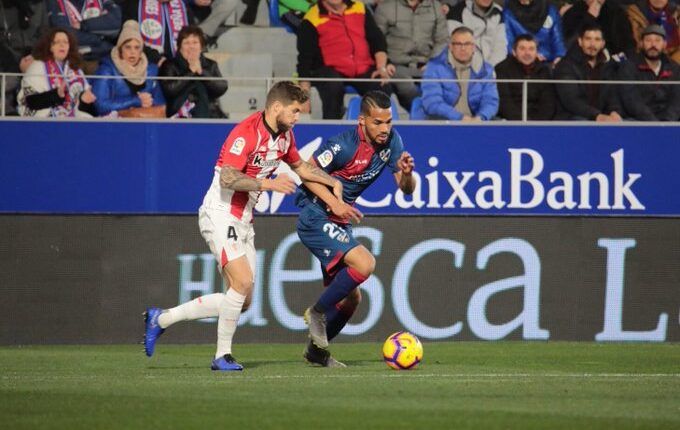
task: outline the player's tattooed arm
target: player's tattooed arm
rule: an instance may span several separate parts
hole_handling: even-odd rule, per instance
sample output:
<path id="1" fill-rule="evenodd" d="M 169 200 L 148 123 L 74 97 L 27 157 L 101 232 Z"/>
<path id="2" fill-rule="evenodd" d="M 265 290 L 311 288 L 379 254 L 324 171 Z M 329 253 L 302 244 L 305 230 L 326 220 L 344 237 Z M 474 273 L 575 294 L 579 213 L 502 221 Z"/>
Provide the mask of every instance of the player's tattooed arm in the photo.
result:
<path id="1" fill-rule="evenodd" d="M 276 191 L 286 194 L 290 194 L 294 192 L 296 187 L 295 183 L 289 176 L 282 174 L 273 179 L 260 179 L 251 177 L 240 171 L 229 166 L 222 166 L 220 173 L 220 187 L 230 189 L 236 191 Z"/>
<path id="2" fill-rule="evenodd" d="M 342 186 L 341 182 L 329 175 L 322 169 L 313 163 L 301 160 L 299 164 L 291 166 L 293 169 L 305 183 L 314 182 L 331 187 L 336 198 L 342 201 Z"/>

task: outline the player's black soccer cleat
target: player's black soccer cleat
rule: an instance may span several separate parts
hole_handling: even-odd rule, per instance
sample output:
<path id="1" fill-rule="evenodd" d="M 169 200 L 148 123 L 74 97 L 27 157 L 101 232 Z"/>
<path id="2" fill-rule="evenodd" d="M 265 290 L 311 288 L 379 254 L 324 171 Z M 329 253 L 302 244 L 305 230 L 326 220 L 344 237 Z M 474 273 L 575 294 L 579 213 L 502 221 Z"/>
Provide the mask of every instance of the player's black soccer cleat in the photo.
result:
<path id="1" fill-rule="evenodd" d="M 330 368 L 342 368 L 347 367 L 344 363 L 340 362 L 333 358 L 328 350 L 317 347 L 311 339 L 310 339 L 306 348 L 303 354 L 303 356 L 308 363 Z"/>

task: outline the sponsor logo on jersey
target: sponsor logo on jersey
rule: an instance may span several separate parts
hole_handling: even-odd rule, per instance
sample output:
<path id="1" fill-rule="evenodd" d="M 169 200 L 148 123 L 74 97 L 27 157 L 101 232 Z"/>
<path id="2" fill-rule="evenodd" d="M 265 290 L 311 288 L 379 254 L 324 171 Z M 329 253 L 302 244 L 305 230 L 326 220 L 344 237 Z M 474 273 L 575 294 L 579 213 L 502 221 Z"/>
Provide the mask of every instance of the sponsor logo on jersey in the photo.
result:
<path id="1" fill-rule="evenodd" d="M 242 152 L 245 147 L 246 143 L 245 139 L 242 137 L 237 137 L 234 141 L 229 152 L 236 155 L 241 155 Z"/>
<path id="2" fill-rule="evenodd" d="M 326 150 L 318 156 L 317 157 L 317 162 L 318 160 L 320 167 L 325 167 L 329 165 L 333 159 L 333 154 L 330 150 Z"/>
<path id="3" fill-rule="evenodd" d="M 251 164 L 262 168 L 271 167 L 277 167 L 279 163 L 279 159 L 271 160 L 266 160 L 259 154 L 257 154 L 253 159 Z"/>
<path id="4" fill-rule="evenodd" d="M 337 144 L 334 144 L 331 148 L 331 149 L 334 155 L 340 152 L 342 148 L 341 149 L 341 145 Z"/>
<path id="5" fill-rule="evenodd" d="M 391 153 L 391 149 L 387 148 L 380 151 L 379 155 L 380 159 L 384 162 L 387 162 Z"/>

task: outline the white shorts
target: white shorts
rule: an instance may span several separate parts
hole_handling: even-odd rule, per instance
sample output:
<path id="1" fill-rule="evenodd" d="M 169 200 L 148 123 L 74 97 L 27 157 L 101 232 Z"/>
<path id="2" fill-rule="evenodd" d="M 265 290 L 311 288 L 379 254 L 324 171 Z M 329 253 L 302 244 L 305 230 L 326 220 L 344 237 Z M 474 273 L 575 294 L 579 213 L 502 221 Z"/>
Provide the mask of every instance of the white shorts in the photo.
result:
<path id="1" fill-rule="evenodd" d="M 202 207 L 199 208 L 199 226 L 201 234 L 208 245 L 217 262 L 220 273 L 229 262 L 245 255 L 250 266 L 253 277 L 255 273 L 256 251 L 254 243 L 255 232 L 252 224 L 246 224 L 235 218 L 227 211 Z"/>

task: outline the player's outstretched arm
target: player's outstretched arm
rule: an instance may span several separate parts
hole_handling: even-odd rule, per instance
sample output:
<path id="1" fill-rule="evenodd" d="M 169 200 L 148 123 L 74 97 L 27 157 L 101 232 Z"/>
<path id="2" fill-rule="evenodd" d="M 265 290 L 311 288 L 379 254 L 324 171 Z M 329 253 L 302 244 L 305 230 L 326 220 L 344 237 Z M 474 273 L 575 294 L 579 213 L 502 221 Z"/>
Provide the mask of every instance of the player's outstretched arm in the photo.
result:
<path id="1" fill-rule="evenodd" d="M 226 165 L 221 168 L 220 175 L 220 187 L 230 189 L 236 191 L 275 191 L 287 194 L 292 194 L 296 188 L 294 181 L 288 176 L 284 174 L 280 174 L 276 178 L 270 179 L 260 179 L 251 177 L 232 167 Z"/>
<path id="2" fill-rule="evenodd" d="M 323 169 L 319 168 L 316 164 L 302 160 L 299 163 L 291 164 L 291 168 L 298 174 L 303 182 L 307 185 L 312 182 L 322 184 L 333 188 L 333 193 L 338 200 L 342 200 L 342 183 L 329 175 Z"/>
<path id="3" fill-rule="evenodd" d="M 412 174 L 415 166 L 413 157 L 408 152 L 404 151 L 397 162 L 397 165 L 399 169 L 394 175 L 399 188 L 404 194 L 412 194 L 415 189 L 415 181 Z"/>

